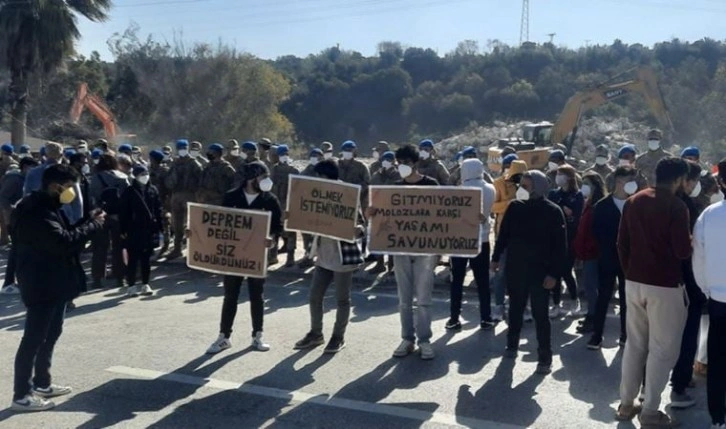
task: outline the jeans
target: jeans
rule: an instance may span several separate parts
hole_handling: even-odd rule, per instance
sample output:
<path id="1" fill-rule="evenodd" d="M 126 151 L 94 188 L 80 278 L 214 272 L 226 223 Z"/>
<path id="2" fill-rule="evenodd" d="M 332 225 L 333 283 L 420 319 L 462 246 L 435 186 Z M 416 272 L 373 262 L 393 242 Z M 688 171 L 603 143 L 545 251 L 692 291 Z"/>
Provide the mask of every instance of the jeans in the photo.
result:
<path id="1" fill-rule="evenodd" d="M 596 304 L 597 300 L 599 283 L 598 274 L 598 262 L 596 258 L 591 260 L 587 260 L 583 262 L 583 281 L 585 285 L 585 289 L 587 301 L 587 317 L 591 319 L 594 317 L 596 310 Z"/>
<path id="2" fill-rule="evenodd" d="M 220 326 L 220 332 L 229 338 L 232 332 L 232 328 L 237 311 L 238 301 L 242 283 L 245 279 L 244 277 L 230 276 L 225 276 L 223 281 L 224 291 L 224 296 Z M 252 333 L 253 337 L 259 332 L 263 331 L 264 305 L 264 299 L 263 295 L 265 279 L 253 278 L 247 278 L 248 288 L 253 328 Z"/>
<path id="3" fill-rule="evenodd" d="M 603 334 L 605 323 L 610 302 L 613 295 L 613 288 L 617 279 L 618 287 L 620 313 L 620 334 L 621 338 L 626 338 L 626 314 L 627 310 L 625 286 L 625 279 L 622 271 L 618 270 L 608 269 L 601 266 L 598 271 L 598 292 L 593 322 L 593 337 L 601 342 Z"/>
<path id="4" fill-rule="evenodd" d="M 499 306 L 503 306 L 505 301 L 506 282 L 506 278 L 504 274 L 506 265 L 506 251 L 501 254 L 499 262 L 500 266 L 499 270 L 495 274 L 493 278 L 494 285 L 495 305 Z"/>
<path id="5" fill-rule="evenodd" d="M 126 274 L 128 286 L 133 286 L 136 282 L 137 274 L 137 270 L 140 266 L 142 284 L 148 284 L 150 276 L 150 262 L 152 251 L 140 250 L 130 248 L 127 249 L 128 255 L 128 264 L 126 270 Z"/>
<path id="6" fill-rule="evenodd" d="M 15 283 L 16 256 L 16 252 L 15 247 L 11 245 L 10 249 L 9 249 L 5 275 L 3 287 L 8 286 Z"/>
<path id="7" fill-rule="evenodd" d="M 438 260 L 438 256 L 405 256 L 395 255 L 394 260 L 394 272 L 397 284 L 399 303 L 399 311 L 401 323 L 401 335 L 404 340 L 415 342 L 417 338 L 419 343 L 429 343 L 432 336 L 431 325 L 431 315 L 432 293 L 434 281 L 434 269 Z M 416 300 L 416 311 L 414 320 L 414 296 Z"/>
<path id="8" fill-rule="evenodd" d="M 556 306 L 561 303 L 561 295 L 562 291 L 560 281 L 564 280 L 571 299 L 576 301 L 577 297 L 577 283 L 574 277 L 573 272 L 575 261 L 575 255 L 572 246 L 570 245 L 563 276 L 557 280 L 556 287 L 552 290 L 553 302 Z"/>
<path id="9" fill-rule="evenodd" d="M 514 349 L 518 348 L 523 321 L 523 316 L 528 300 L 529 300 L 535 325 L 538 344 L 538 363 L 552 364 L 551 339 L 551 327 L 548 312 L 549 291 L 543 287 L 543 280 L 517 283 L 509 282 L 509 317 L 507 337 L 507 348 Z"/>
<path id="10" fill-rule="evenodd" d="M 332 282 L 335 284 L 335 298 L 337 303 L 336 318 L 332 336 L 343 340 L 349 320 L 351 303 L 351 293 L 353 272 L 337 272 L 316 266 L 313 274 L 310 298 L 311 333 L 317 336 L 322 336 L 323 324 L 323 302 L 326 291 Z"/>
<path id="11" fill-rule="evenodd" d="M 54 347 L 62 332 L 66 306 L 66 302 L 53 302 L 27 307 L 24 333 L 15 358 L 14 393 L 14 400 L 21 399 L 29 393 L 32 386 L 43 388 L 47 388 L 51 383 L 50 369 Z"/>
<path id="12" fill-rule="evenodd" d="M 100 280 L 105 278 L 107 257 L 110 245 L 112 264 L 112 278 L 118 279 L 122 279 L 124 274 L 120 225 L 118 218 L 113 216 L 108 216 L 103 228 L 95 233 L 92 239 L 92 278 L 95 280 Z"/>
<path id="13" fill-rule="evenodd" d="M 702 306 L 700 302 L 697 303 L 692 299 L 689 307 L 685 326 L 683 331 L 679 358 L 672 371 L 671 378 L 672 390 L 679 394 L 683 394 L 691 381 L 693 373 L 693 367 L 698 347 L 698 335 L 702 310 Z"/>
<path id="14" fill-rule="evenodd" d="M 471 267 L 477 286 L 479 302 L 480 317 L 482 321 L 489 320 L 491 315 L 491 299 L 489 287 L 489 262 L 490 246 L 488 242 L 482 244 L 482 250 L 475 258 L 465 258 L 451 257 L 451 269 L 453 278 L 450 295 L 450 315 L 451 319 L 458 320 L 461 313 L 461 308 L 463 292 L 463 283 L 465 279 L 467 264 Z"/>
<path id="15" fill-rule="evenodd" d="M 726 343 L 723 339 L 726 338 L 726 303 L 715 301 L 711 299 L 708 304 L 710 324 L 709 328 L 708 349 L 709 363 L 707 377 L 707 386 L 708 406 L 711 417 L 714 424 L 724 424 L 726 416 Z"/>

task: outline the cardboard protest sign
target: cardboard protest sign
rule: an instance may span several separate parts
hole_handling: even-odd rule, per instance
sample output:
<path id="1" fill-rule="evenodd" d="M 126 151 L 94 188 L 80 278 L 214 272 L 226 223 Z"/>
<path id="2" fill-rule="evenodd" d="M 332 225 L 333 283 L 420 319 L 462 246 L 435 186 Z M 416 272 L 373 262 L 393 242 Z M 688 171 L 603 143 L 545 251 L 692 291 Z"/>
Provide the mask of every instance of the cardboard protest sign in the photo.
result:
<path id="1" fill-rule="evenodd" d="M 476 257 L 480 251 L 481 245 L 480 235 L 482 204 L 482 190 L 474 188 L 417 186 L 370 186 L 370 207 L 376 208 L 376 215 L 370 218 L 368 246 L 370 252 L 375 254 L 410 255 L 433 254 L 466 257 Z"/>
<path id="2" fill-rule="evenodd" d="M 272 215 L 268 212 L 244 210 L 192 203 L 188 203 L 188 227 L 189 231 L 187 257 L 187 264 L 190 268 L 217 274 L 262 278 L 267 276 L 267 250 L 266 243 Z"/>
<path id="3" fill-rule="evenodd" d="M 289 181 L 286 210 L 288 214 L 285 224 L 285 230 L 314 234 L 348 242 L 355 242 L 361 187 L 347 183 L 297 175 L 289 175 Z"/>

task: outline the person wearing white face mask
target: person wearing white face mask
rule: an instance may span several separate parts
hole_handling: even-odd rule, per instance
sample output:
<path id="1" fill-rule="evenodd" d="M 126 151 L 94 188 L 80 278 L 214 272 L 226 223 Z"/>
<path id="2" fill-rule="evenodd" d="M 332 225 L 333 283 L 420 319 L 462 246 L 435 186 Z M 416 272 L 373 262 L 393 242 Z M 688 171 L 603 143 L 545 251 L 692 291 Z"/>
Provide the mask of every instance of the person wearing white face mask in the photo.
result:
<path id="1" fill-rule="evenodd" d="M 618 166 L 631 167 L 635 170 L 635 181 L 639 190 L 647 188 L 648 184 L 646 179 L 640 171 L 635 168 L 635 162 L 637 153 L 634 145 L 630 144 L 625 144 L 618 150 Z M 608 193 L 614 192 L 615 186 L 615 178 L 613 173 L 611 173 L 605 177 L 606 188 Z"/>
<path id="2" fill-rule="evenodd" d="M 436 154 L 433 142 L 428 139 L 420 141 L 418 150 L 419 158 L 416 168 L 420 174 L 434 179 L 440 184 L 445 185 L 450 183 L 450 174 L 442 162 L 436 158 Z"/>
<path id="3" fill-rule="evenodd" d="M 316 165 L 324 159 L 324 152 L 319 148 L 313 148 L 309 155 L 309 163 L 301 173 L 301 175 L 311 177 L 317 177 L 315 170 Z M 313 266 L 313 261 L 310 255 L 311 248 L 313 241 L 313 235 L 309 234 L 302 234 L 304 247 L 305 251 L 305 255 L 298 265 L 302 269 L 306 269 Z"/>
<path id="4" fill-rule="evenodd" d="M 206 158 L 202 156 L 203 147 L 200 141 L 192 141 L 190 145 L 190 149 L 189 156 L 193 159 L 197 161 L 202 167 L 202 168 L 206 167 L 209 162 Z M 140 163 L 136 159 L 132 158 L 135 162 Z"/>
<path id="5" fill-rule="evenodd" d="M 593 171 L 600 175 L 604 181 L 613 171 L 613 168 L 609 164 L 609 150 L 607 146 L 603 144 L 596 147 L 595 154 L 595 164 L 590 167 L 587 171 Z"/>
<path id="6" fill-rule="evenodd" d="M 342 159 L 339 160 L 339 172 L 341 181 L 362 186 L 360 197 L 361 207 L 364 211 L 368 204 L 368 187 L 370 183 L 370 173 L 368 167 L 360 161 L 355 158 L 357 147 L 355 142 L 348 140 L 341 145 Z"/>
<path id="7" fill-rule="evenodd" d="M 248 164 L 244 170 L 245 175 L 243 184 L 226 194 L 222 205 L 225 207 L 270 212 L 271 220 L 267 242 L 268 248 L 274 245 L 272 238 L 284 232 L 282 210 L 279 200 L 271 192 L 273 184 L 269 176 L 269 170 L 263 162 L 257 161 Z M 244 277 L 226 275 L 223 280 L 224 294 L 220 325 L 219 336 L 207 350 L 207 354 L 215 354 L 231 347 L 230 338 L 237 309 L 239 296 Z M 264 303 L 264 290 L 265 278 L 247 278 L 252 324 L 252 347 L 259 351 L 267 351 L 271 348 L 263 339 Z"/>
<path id="8" fill-rule="evenodd" d="M 125 189 L 121 196 L 119 219 L 121 235 L 128 258 L 126 270 L 127 296 L 152 295 L 153 291 L 149 283 L 150 279 L 151 257 L 155 248 L 159 245 L 163 227 L 162 205 L 158 190 L 150 181 L 150 176 L 147 167 L 142 165 L 135 165 L 132 171 L 134 178 L 133 183 Z M 141 285 L 137 285 L 137 275 L 140 271 Z"/>
<path id="9" fill-rule="evenodd" d="M 551 151 L 549 155 L 549 159 L 547 169 L 547 177 L 550 182 L 550 189 L 553 190 L 559 188 L 560 184 L 559 186 L 556 182 L 557 170 L 560 166 L 568 165 L 565 160 L 565 156 L 564 151 L 557 149 Z"/>
<path id="10" fill-rule="evenodd" d="M 332 144 L 332 143 L 326 141 L 321 143 L 320 148 L 323 153 L 323 155 L 322 159 L 325 160 L 331 159 L 335 161 L 339 161 L 338 160 L 334 155 L 334 148 Z"/>
<path id="11" fill-rule="evenodd" d="M 230 139 L 226 145 L 226 153 L 224 157 L 224 160 L 231 164 L 235 171 L 239 171 L 244 164 L 244 160 L 240 155 L 240 147 L 238 141 L 234 139 Z"/>
<path id="12" fill-rule="evenodd" d="M 372 175 L 376 173 L 381 167 L 381 157 L 385 152 L 389 151 L 390 145 L 385 141 L 379 141 L 376 145 L 373 150 L 372 156 L 375 161 L 370 165 L 369 170 Z"/>
<path id="13" fill-rule="evenodd" d="M 401 177 L 396 166 L 395 157 L 395 153 L 391 151 L 386 151 L 381 156 L 381 167 L 371 176 L 371 185 L 394 185 L 401 181 Z M 380 273 L 386 271 L 386 266 L 384 263 L 384 255 L 379 255 L 375 257 L 376 259 L 376 264 L 371 271 L 371 273 Z M 388 255 L 388 270 L 392 272 L 393 266 L 393 258 Z"/>
<path id="14" fill-rule="evenodd" d="M 277 197 L 282 207 L 287 207 L 287 199 L 289 179 L 289 175 L 299 175 L 300 171 L 291 165 L 288 146 L 283 144 L 276 147 L 276 153 L 280 161 L 272 167 L 271 177 L 274 184 L 271 192 Z M 277 252 L 286 251 L 287 257 L 285 267 L 289 268 L 295 266 L 295 255 L 297 239 L 297 234 L 294 232 L 285 232 L 279 237 L 273 237 L 276 247 L 280 237 L 283 237 L 283 245 Z"/>
<path id="15" fill-rule="evenodd" d="M 171 253 L 167 256 L 167 259 L 174 259 L 182 256 L 182 249 L 186 229 L 187 213 L 187 203 L 195 201 L 196 196 L 196 192 L 201 182 L 203 170 L 201 165 L 194 159 L 190 157 L 188 152 L 189 144 L 187 140 L 182 139 L 177 141 L 176 145 L 179 157 L 173 161 L 169 173 L 166 178 L 166 185 L 171 193 L 171 203 L 172 221 L 174 233 L 174 248 Z"/>
<path id="16" fill-rule="evenodd" d="M 649 186 L 655 186 L 655 170 L 659 161 L 665 158 L 673 157 L 672 154 L 662 149 L 662 131 L 655 129 L 650 131 L 647 136 L 647 141 L 648 151 L 638 156 L 635 163 L 635 167 L 643 174 L 646 179 Z"/>

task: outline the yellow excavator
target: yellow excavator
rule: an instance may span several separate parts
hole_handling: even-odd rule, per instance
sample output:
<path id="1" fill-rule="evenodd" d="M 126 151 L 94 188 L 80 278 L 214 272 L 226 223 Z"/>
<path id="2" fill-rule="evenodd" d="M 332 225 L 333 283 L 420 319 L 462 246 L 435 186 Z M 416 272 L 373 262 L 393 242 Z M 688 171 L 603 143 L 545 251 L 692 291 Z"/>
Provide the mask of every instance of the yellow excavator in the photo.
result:
<path id="1" fill-rule="evenodd" d="M 654 70 L 646 65 L 627 71 L 589 89 L 577 93 L 569 99 L 555 124 L 544 122 L 524 125 L 521 138 L 501 139 L 494 143 L 488 150 L 488 167 L 493 172 L 499 172 L 501 168 L 501 152 L 504 147 L 511 146 L 516 150 L 519 158 L 525 161 L 530 168 L 541 169 L 546 167 L 552 146 L 561 143 L 566 147 L 566 155 L 569 155 L 577 135 L 578 125 L 585 112 L 631 93 L 638 93 L 642 95 L 662 128 L 672 134 L 674 128 L 666 107 L 665 101 L 660 90 Z M 634 74 L 635 78 L 624 80 L 622 76 Z"/>

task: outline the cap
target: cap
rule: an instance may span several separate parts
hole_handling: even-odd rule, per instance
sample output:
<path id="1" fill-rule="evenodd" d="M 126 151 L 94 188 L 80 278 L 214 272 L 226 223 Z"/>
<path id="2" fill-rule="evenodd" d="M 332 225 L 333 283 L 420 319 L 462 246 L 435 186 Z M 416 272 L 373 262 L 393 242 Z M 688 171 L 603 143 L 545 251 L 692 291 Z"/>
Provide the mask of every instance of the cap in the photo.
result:
<path id="1" fill-rule="evenodd" d="M 190 146 L 190 150 L 196 150 L 200 151 L 202 150 L 202 146 L 201 142 L 197 141 L 193 141 Z"/>
<path id="2" fill-rule="evenodd" d="M 658 129 L 653 129 L 648 132 L 647 137 L 648 140 L 661 140 L 662 138 L 662 132 Z"/>
<path id="3" fill-rule="evenodd" d="M 164 156 L 163 152 L 160 150 L 152 150 L 149 154 L 149 158 L 158 161 L 156 162 L 160 162 L 163 160 Z"/>
<path id="4" fill-rule="evenodd" d="M 14 149 L 12 145 L 8 143 L 4 143 L 0 148 L 1 149 L 3 153 L 12 154 L 14 151 Z"/>
<path id="5" fill-rule="evenodd" d="M 162 152 L 167 153 L 171 153 L 172 150 L 171 146 L 167 145 L 166 145 L 162 147 Z"/>
<path id="6" fill-rule="evenodd" d="M 253 179 L 260 176 L 264 174 L 269 174 L 269 170 L 263 162 L 259 161 L 254 161 L 244 166 L 244 176 L 245 180 Z"/>
<path id="7" fill-rule="evenodd" d="M 100 138 L 98 138 L 94 146 L 101 146 L 105 149 L 108 149 L 108 142 L 106 139 Z"/>
<path id="8" fill-rule="evenodd" d="M 549 160 L 553 161 L 555 160 L 559 160 L 561 161 L 565 159 L 565 156 L 563 151 L 559 149 L 555 149 L 555 150 L 550 151 L 549 158 Z"/>
<path id="9" fill-rule="evenodd" d="M 123 153 L 126 152 L 132 152 L 132 148 L 131 145 L 127 144 L 123 144 L 118 147 L 118 151 Z M 178 146 L 178 141 L 177 144 Z"/>
<path id="10" fill-rule="evenodd" d="M 76 148 L 85 147 L 89 146 L 88 145 L 88 143 L 84 140 L 81 139 L 80 141 L 79 139 L 76 145 Z"/>
<path id="11" fill-rule="evenodd" d="M 477 151 L 476 150 L 475 148 L 471 146 L 467 146 L 460 152 L 462 152 L 462 156 L 468 156 L 472 155 L 476 156 Z"/>
<path id="12" fill-rule="evenodd" d="M 392 151 L 386 151 L 381 155 L 381 159 L 384 160 L 391 161 L 391 162 L 395 160 L 395 153 Z"/>
<path id="13" fill-rule="evenodd" d="M 350 151 L 357 148 L 357 146 L 355 142 L 351 140 L 346 140 L 341 146 L 341 150 L 344 151 Z"/>
<path id="14" fill-rule="evenodd" d="M 276 150 L 277 155 L 280 156 L 284 156 L 289 154 L 289 148 L 288 146 L 283 144 L 284 145 L 279 145 Z"/>
<path id="15" fill-rule="evenodd" d="M 239 144 L 237 140 L 235 139 L 230 139 L 226 144 L 226 148 L 231 150 L 237 148 L 239 148 Z"/>
<path id="16" fill-rule="evenodd" d="M 272 141 L 268 138 L 261 138 L 258 144 L 267 150 L 268 149 L 272 146 Z"/>
<path id="17" fill-rule="evenodd" d="M 257 145 L 255 142 L 249 141 L 247 141 L 242 144 L 242 149 L 245 150 L 253 151 L 257 151 Z"/>
<path id="18" fill-rule="evenodd" d="M 77 153 L 75 149 L 70 147 L 69 148 L 65 148 L 63 151 L 63 155 L 67 158 L 68 158 Z"/>
<path id="19" fill-rule="evenodd" d="M 636 151 L 635 146 L 631 144 L 628 144 L 621 147 L 618 152 L 618 158 L 622 158 L 624 156 L 629 154 L 636 155 Z"/>
<path id="20" fill-rule="evenodd" d="M 434 148 L 434 144 L 433 141 L 429 139 L 424 139 L 426 140 L 422 140 L 419 144 L 419 148 L 429 148 L 433 149 Z"/>
<path id="21" fill-rule="evenodd" d="M 502 158 L 502 165 L 504 166 L 511 165 L 513 162 L 514 161 L 519 159 L 517 155 L 515 154 L 510 154 Z"/>
<path id="22" fill-rule="evenodd" d="M 184 139 L 180 139 L 176 141 L 176 148 L 177 150 L 184 149 L 188 149 L 189 145 L 189 144 L 188 140 Z"/>
<path id="23" fill-rule="evenodd" d="M 332 143 L 326 141 L 322 143 L 321 144 L 320 149 L 324 152 L 332 152 L 334 149 Z"/>
<path id="24" fill-rule="evenodd" d="M 596 157 L 607 157 L 609 154 L 609 150 L 608 146 L 604 145 L 600 145 L 596 147 L 595 153 Z"/>
<path id="25" fill-rule="evenodd" d="M 132 173 L 134 176 L 138 176 L 148 172 L 148 171 L 147 167 L 141 164 L 136 164 L 132 169 Z"/>
<path id="26" fill-rule="evenodd" d="M 310 153 L 310 157 L 321 156 L 323 156 L 323 152 L 322 150 L 318 148 L 313 148 Z"/>
<path id="27" fill-rule="evenodd" d="M 376 146 L 376 150 L 380 148 L 385 150 L 382 151 L 386 151 L 388 150 L 390 146 L 388 142 L 384 141 L 379 141 Z"/>
<path id="28" fill-rule="evenodd" d="M 699 148 L 692 146 L 683 149 L 681 153 L 681 158 L 690 157 L 695 157 L 700 158 L 700 152 Z"/>
<path id="29" fill-rule="evenodd" d="M 217 152 L 221 154 L 224 150 L 224 148 L 221 144 L 217 143 L 214 143 L 209 146 L 209 150 Z"/>

